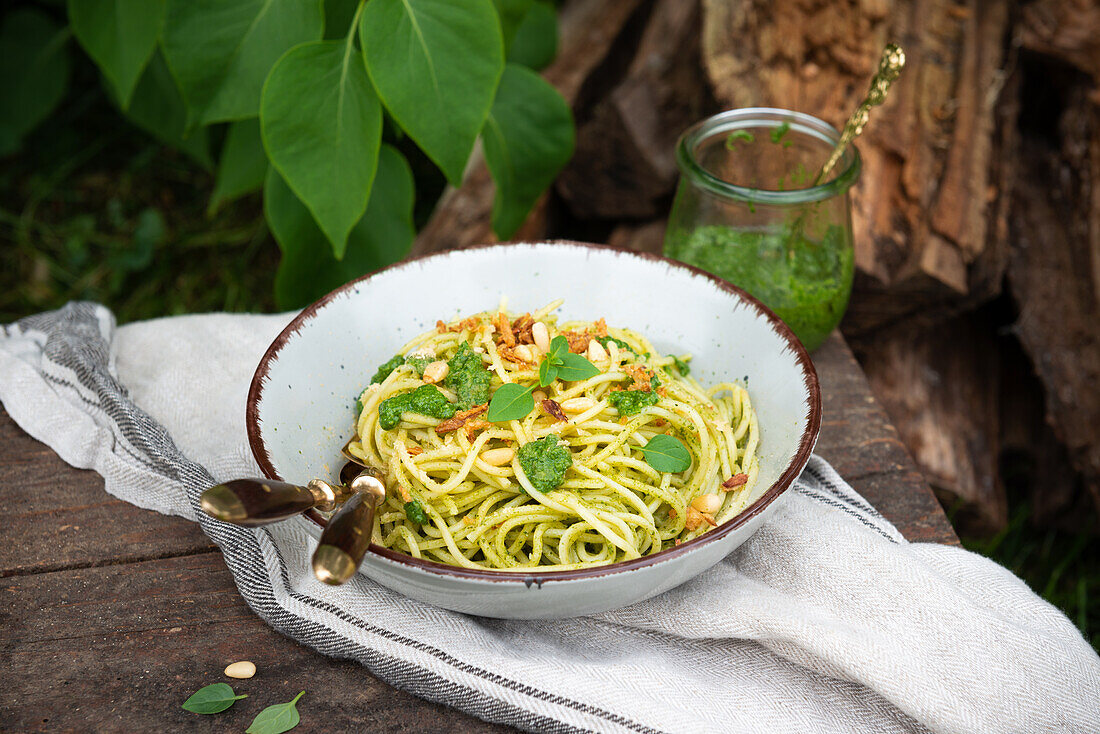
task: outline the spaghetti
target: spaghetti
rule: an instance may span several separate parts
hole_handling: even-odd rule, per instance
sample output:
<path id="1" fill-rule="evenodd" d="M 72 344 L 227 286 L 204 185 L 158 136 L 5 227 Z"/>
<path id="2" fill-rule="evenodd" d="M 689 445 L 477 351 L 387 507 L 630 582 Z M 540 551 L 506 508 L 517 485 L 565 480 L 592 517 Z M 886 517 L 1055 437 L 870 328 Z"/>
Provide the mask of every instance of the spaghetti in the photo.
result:
<path id="1" fill-rule="evenodd" d="M 350 453 L 385 474 L 388 493 L 375 518 L 374 543 L 418 557 L 467 568 L 565 570 L 613 563 L 651 554 L 696 537 L 738 514 L 747 504 L 757 479 L 759 427 L 746 389 L 728 382 L 704 390 L 688 373 L 687 357 L 662 356 L 644 336 L 624 328 L 608 328 L 604 322 L 559 322 L 552 314 L 561 301 L 517 317 L 502 311 L 481 313 L 417 336 L 380 370 L 359 399 L 361 408 Z M 679 443 L 684 469 L 673 472 L 651 448 Z M 578 365 L 594 375 L 578 380 L 551 379 L 554 364 Z M 506 384 L 513 418 L 490 422 Z M 530 395 L 530 413 L 522 414 L 526 393 Z"/>

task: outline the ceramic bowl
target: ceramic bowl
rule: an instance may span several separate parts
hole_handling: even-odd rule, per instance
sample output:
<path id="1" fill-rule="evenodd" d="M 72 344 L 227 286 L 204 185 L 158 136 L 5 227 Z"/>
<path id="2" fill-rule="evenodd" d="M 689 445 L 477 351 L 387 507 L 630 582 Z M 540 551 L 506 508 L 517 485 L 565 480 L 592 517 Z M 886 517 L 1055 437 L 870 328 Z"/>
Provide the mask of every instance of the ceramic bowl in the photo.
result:
<path id="1" fill-rule="evenodd" d="M 761 432 L 759 480 L 746 510 L 720 526 L 680 546 L 634 560 L 584 570 L 506 572 L 471 570 L 413 558 L 403 553 L 372 545 L 360 570 L 368 577 L 410 597 L 455 611 L 500 618 L 559 618 L 607 611 L 649 598 L 687 581 L 727 556 L 765 521 L 777 500 L 804 468 L 819 432 L 821 410 L 818 378 L 808 354 L 784 323 L 758 301 L 725 281 L 666 258 L 577 243 L 551 242 L 487 246 L 433 255 L 395 265 L 346 284 L 305 309 L 270 345 L 253 378 L 247 403 L 247 425 L 252 451 L 266 477 L 303 484 L 313 477 L 334 478 L 343 463 L 339 450 L 353 432 L 356 399 L 377 367 L 414 336 L 433 327 L 436 322 L 495 308 L 504 295 L 512 312 L 529 311 L 562 297 L 561 319 L 599 319 L 644 333 L 660 351 L 693 354 L 692 373 L 704 385 L 733 380 L 745 381 L 757 413 Z M 318 537 L 323 519 L 316 515 L 291 520 L 308 524 Z"/>

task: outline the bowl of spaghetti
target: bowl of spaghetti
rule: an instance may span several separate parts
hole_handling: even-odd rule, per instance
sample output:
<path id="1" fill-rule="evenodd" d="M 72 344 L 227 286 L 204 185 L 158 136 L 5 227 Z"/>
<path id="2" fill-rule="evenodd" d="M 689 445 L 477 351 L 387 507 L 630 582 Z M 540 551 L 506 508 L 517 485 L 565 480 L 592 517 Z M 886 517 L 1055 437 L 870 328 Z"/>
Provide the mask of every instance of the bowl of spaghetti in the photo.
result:
<path id="1" fill-rule="evenodd" d="M 257 369 L 248 396 L 247 425 L 252 450 L 265 476 L 300 483 L 314 477 L 334 479 L 343 465 L 342 448 L 384 477 L 388 496 L 378 511 L 362 573 L 403 594 L 448 609 L 491 617 L 553 618 L 595 613 L 628 605 L 682 584 L 723 559 L 761 525 L 809 459 L 820 425 L 820 392 L 812 361 L 788 328 L 759 302 L 723 280 L 667 259 L 576 242 L 491 245 L 411 260 L 350 282 L 304 310 L 272 343 Z M 313 512 L 297 521 L 317 536 L 326 519 Z"/>

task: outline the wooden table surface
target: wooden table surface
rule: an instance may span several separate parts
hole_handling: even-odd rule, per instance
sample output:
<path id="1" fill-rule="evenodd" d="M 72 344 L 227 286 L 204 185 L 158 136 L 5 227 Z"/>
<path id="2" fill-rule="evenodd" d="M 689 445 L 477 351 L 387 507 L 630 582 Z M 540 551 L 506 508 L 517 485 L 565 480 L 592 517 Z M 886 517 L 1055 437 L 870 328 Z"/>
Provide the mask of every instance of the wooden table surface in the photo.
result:
<path id="1" fill-rule="evenodd" d="M 290 700 L 300 689 L 308 691 L 299 704 L 302 721 L 296 732 L 362 730 L 378 732 L 503 731 L 508 727 L 486 724 L 456 710 L 421 700 L 380 682 L 358 664 L 326 658 L 280 635 L 254 616 L 239 597 L 219 553 L 192 522 L 140 509 L 105 494 L 99 475 L 67 466 L 49 449 L 29 437 L 0 410 L 0 573 L 0 731 L 243 731 L 263 706 Z M 901 443 L 846 345 L 836 334 L 814 357 L 822 385 L 825 415 L 817 451 L 911 540 L 958 543 L 947 519 Z M 208 683 L 224 681 L 223 666 L 240 659 L 251 659 L 260 670 L 252 680 L 232 682 L 237 692 L 251 695 L 223 714 L 202 717 L 179 708 L 188 694 Z"/>

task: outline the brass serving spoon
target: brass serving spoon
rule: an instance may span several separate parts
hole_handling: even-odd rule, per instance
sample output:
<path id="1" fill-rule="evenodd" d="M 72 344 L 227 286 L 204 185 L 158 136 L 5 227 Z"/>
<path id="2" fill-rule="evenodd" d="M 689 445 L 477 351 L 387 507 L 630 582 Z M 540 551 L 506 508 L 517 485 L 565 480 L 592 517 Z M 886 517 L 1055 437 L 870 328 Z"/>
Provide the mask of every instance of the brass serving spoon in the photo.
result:
<path id="1" fill-rule="evenodd" d="M 351 578 L 361 564 L 370 543 L 375 511 L 385 498 L 386 490 L 380 472 L 351 459 L 341 470 L 339 486 L 320 479 L 314 479 L 304 486 L 267 479 L 237 479 L 210 488 L 201 495 L 201 508 L 209 515 L 223 521 L 243 526 L 258 526 L 278 522 L 310 509 L 328 512 L 340 507 L 328 520 L 312 559 L 315 576 L 326 584 L 339 585 Z"/>

